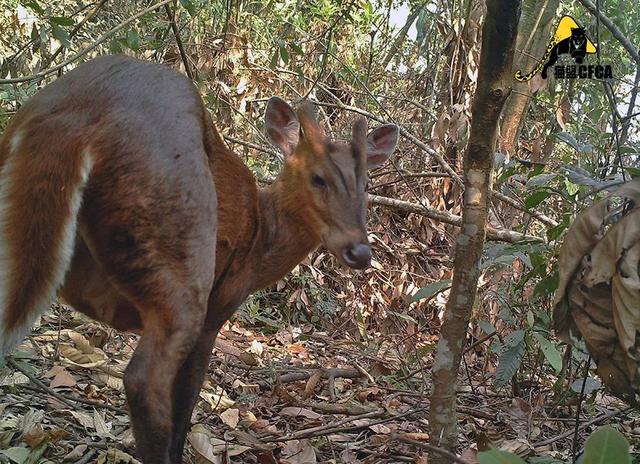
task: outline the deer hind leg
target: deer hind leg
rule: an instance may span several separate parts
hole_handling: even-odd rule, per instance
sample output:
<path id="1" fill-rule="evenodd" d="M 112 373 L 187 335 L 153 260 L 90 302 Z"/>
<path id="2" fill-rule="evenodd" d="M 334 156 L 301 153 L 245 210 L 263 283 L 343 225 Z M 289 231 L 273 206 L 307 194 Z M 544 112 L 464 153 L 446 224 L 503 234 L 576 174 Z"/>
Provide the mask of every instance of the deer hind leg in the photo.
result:
<path id="1" fill-rule="evenodd" d="M 125 372 L 124 383 L 138 453 L 145 464 L 170 464 L 169 452 L 174 430 L 173 388 L 180 370 L 197 343 L 206 313 L 207 294 L 194 283 L 201 277 L 194 272 L 177 272 L 175 268 L 199 269 L 194 265 L 160 263 L 157 267 L 150 264 L 145 266 L 143 272 L 136 265 L 137 260 L 132 257 L 131 265 L 113 269 L 109 274 L 112 279 L 116 279 L 114 284 L 131 300 L 141 317 L 143 329 L 142 337 Z M 142 278 L 137 274 L 142 272 Z"/>
<path id="2" fill-rule="evenodd" d="M 182 457 L 186 436 L 190 423 L 191 416 L 199 394 L 211 357 L 211 352 L 219 327 L 212 329 L 207 327 L 200 335 L 194 347 L 182 366 L 175 380 L 173 395 L 174 427 L 170 451 L 170 459 L 172 464 L 178 464 L 182 463 Z"/>
<path id="3" fill-rule="evenodd" d="M 88 190 L 81 222 L 81 234 L 89 250 L 113 285 L 136 308 L 142 323 L 142 336 L 126 371 L 124 382 L 138 454 L 145 464 L 170 464 L 169 451 L 173 434 L 173 392 L 175 380 L 182 366 L 196 344 L 203 326 L 215 270 L 215 189 L 210 174 L 197 164 L 198 158 L 180 166 L 186 171 L 177 176 L 172 172 L 162 172 L 144 171 L 138 166 L 129 169 L 128 175 L 119 175 L 115 169 L 109 169 L 103 179 L 100 172 Z M 188 172 L 191 165 L 194 172 Z"/>

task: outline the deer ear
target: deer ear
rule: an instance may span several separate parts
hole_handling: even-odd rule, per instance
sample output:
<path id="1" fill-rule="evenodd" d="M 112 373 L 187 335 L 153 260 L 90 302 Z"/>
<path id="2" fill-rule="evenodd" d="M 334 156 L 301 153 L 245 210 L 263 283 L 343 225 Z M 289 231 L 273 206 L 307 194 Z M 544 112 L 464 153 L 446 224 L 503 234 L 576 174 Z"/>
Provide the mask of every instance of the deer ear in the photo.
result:
<path id="1" fill-rule="evenodd" d="M 292 156 L 299 141 L 300 124 L 296 115 L 292 108 L 282 99 L 274 96 L 269 99 L 265 113 L 265 130 L 270 141 L 280 149 L 286 158 Z"/>
<path id="2" fill-rule="evenodd" d="M 399 132 L 398 126 L 394 124 L 386 124 L 375 129 L 367 136 L 367 168 L 372 169 L 381 165 L 388 159 L 393 152 L 396 146 L 398 140 Z"/>

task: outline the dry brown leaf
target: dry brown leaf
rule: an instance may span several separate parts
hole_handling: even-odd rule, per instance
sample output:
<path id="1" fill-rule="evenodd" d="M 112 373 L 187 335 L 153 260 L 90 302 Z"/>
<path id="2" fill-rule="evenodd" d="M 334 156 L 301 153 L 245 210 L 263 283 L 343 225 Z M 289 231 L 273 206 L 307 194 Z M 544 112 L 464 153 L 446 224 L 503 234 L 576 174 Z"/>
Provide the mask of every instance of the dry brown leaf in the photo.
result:
<path id="1" fill-rule="evenodd" d="M 378 434 L 384 434 L 389 435 L 392 431 L 389 427 L 383 424 L 375 424 L 368 427 L 374 432 Z"/>
<path id="2" fill-rule="evenodd" d="M 564 132 L 566 129 L 566 125 L 570 115 L 570 103 L 568 97 L 565 95 L 563 95 L 558 102 L 556 109 L 556 120 Z"/>
<path id="3" fill-rule="evenodd" d="M 60 352 L 63 362 L 77 367 L 90 368 L 98 367 L 106 363 L 107 360 L 104 354 L 95 352 L 91 353 L 84 353 L 78 349 L 68 344 L 60 343 Z"/>
<path id="4" fill-rule="evenodd" d="M 239 410 L 235 408 L 230 408 L 219 414 L 220 419 L 228 426 L 234 429 L 237 427 L 239 420 Z"/>
<path id="5" fill-rule="evenodd" d="M 317 464 L 317 459 L 315 451 L 308 440 L 292 440 L 287 442 L 286 442 L 282 450 L 281 464 Z"/>
<path id="6" fill-rule="evenodd" d="M 560 277 L 554 310 L 554 325 L 559 335 L 569 342 L 569 331 L 582 336 L 604 382 L 617 396 L 634 403 L 640 378 L 639 346 L 636 337 L 640 327 L 640 178 L 624 185 L 611 195 L 582 212 L 568 232 L 561 249 L 559 263 Z"/>
<path id="7" fill-rule="evenodd" d="M 302 398 L 307 399 L 311 397 L 314 393 L 317 386 L 322 377 L 322 373 L 319 369 L 309 378 L 305 386 L 304 393 L 303 391 Z"/>
<path id="8" fill-rule="evenodd" d="M 80 351 L 85 354 L 91 354 L 95 352 L 95 348 L 91 345 L 88 339 L 81 334 L 77 332 L 71 330 L 67 332 L 68 337 L 75 343 L 76 348 Z"/>
<path id="9" fill-rule="evenodd" d="M 97 383 L 101 383 L 117 391 L 124 392 L 124 383 L 122 378 L 111 375 L 103 372 L 100 372 L 93 376 L 94 379 L 100 381 Z"/>
<path id="10" fill-rule="evenodd" d="M 50 388 L 62 387 L 60 386 L 67 387 L 71 387 L 76 385 L 76 380 L 67 370 L 63 368 L 57 373 L 50 383 Z"/>
<path id="11" fill-rule="evenodd" d="M 112 424 L 105 421 L 103 414 L 96 409 L 94 409 L 93 413 L 93 417 L 94 427 L 98 436 L 102 437 L 111 437 L 111 432 Z"/>
<path id="12" fill-rule="evenodd" d="M 114 448 L 110 448 L 105 452 L 101 453 L 96 462 L 96 464 L 143 464 L 127 453 L 121 450 Z"/>
<path id="13" fill-rule="evenodd" d="M 84 456 L 88 447 L 88 446 L 84 444 L 80 444 L 80 445 L 75 446 L 72 451 L 71 451 L 62 459 L 65 461 L 74 461 L 78 460 Z"/>
<path id="14" fill-rule="evenodd" d="M 322 417 L 322 415 L 313 411 L 312 410 L 300 407 L 284 407 L 279 413 L 284 416 L 295 417 L 299 417 L 301 416 L 310 419 L 314 420 Z"/>
<path id="15" fill-rule="evenodd" d="M 92 416 L 86 413 L 79 411 L 69 411 L 72 415 L 77 421 L 78 423 L 87 429 L 94 429 L 94 421 Z"/>

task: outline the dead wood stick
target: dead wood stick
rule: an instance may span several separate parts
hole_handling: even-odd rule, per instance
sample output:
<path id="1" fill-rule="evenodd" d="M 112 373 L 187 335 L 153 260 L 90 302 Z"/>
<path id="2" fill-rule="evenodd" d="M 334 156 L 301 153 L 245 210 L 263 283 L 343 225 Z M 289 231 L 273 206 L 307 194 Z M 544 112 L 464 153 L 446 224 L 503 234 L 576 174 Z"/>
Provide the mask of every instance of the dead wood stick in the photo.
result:
<path id="1" fill-rule="evenodd" d="M 336 433 L 340 433 L 351 432 L 367 428 L 371 426 L 381 424 L 426 411 L 426 408 L 418 408 L 399 414 L 393 415 L 382 410 L 372 411 L 366 414 L 345 419 L 329 424 L 299 431 L 282 437 L 264 439 L 263 442 L 284 442 L 294 439 L 326 436 Z M 386 416 L 386 417 L 363 424 L 345 427 L 340 426 L 358 419 L 374 417 L 373 413 Z"/>
<path id="2" fill-rule="evenodd" d="M 69 401 L 71 401 L 111 410 L 121 414 L 126 414 L 126 410 L 118 407 L 97 401 L 77 397 L 63 394 L 57 392 L 42 382 L 21 366 L 12 358 L 7 358 L 7 364 L 11 367 L 19 371 L 27 377 L 36 387 L 31 387 L 28 385 L 24 385 L 24 388 L 29 388 L 33 390 L 42 392 L 50 395 L 71 408 L 75 408 L 77 406 Z"/>
<path id="3" fill-rule="evenodd" d="M 280 441 L 286 441 L 294 439 L 300 439 L 318 436 L 317 433 L 328 431 L 332 434 L 336 428 L 352 421 L 378 417 L 384 413 L 384 410 L 375 410 L 367 413 L 349 417 L 340 420 L 332 423 L 301 430 L 287 435 L 288 436 L 262 440 L 267 442 Z"/>
<path id="4" fill-rule="evenodd" d="M 579 426 L 579 430 L 583 429 L 589 426 L 596 424 L 605 420 L 610 419 L 618 415 L 626 413 L 634 408 L 628 407 L 623 409 L 602 414 L 587 422 L 583 423 Z M 542 447 L 571 436 L 575 433 L 575 429 L 571 427 L 571 429 L 563 433 L 551 438 L 537 442 L 533 444 L 534 448 Z"/>
<path id="5" fill-rule="evenodd" d="M 381 409 L 367 407 L 363 405 L 351 404 L 340 404 L 321 402 L 308 401 L 297 403 L 295 406 L 308 407 L 317 411 L 332 414 L 356 415 L 367 414 L 379 411 Z"/>
<path id="6" fill-rule="evenodd" d="M 458 226 L 462 226 L 462 219 L 460 216 L 423 205 L 412 203 L 407 201 L 374 195 L 369 195 L 368 197 L 371 204 L 381 205 L 407 212 L 418 214 L 442 222 Z M 494 241 L 502 241 L 512 243 L 524 240 L 540 242 L 544 240 L 540 237 L 528 235 L 513 231 L 508 230 L 496 229 L 487 225 L 487 239 Z"/>
<path id="7" fill-rule="evenodd" d="M 363 376 L 359 369 L 352 368 L 322 368 L 308 371 L 294 372 L 288 374 L 282 375 L 278 377 L 279 382 L 284 383 L 288 383 L 308 379 L 313 375 L 318 372 L 322 375 L 322 378 L 338 377 L 343 378 L 359 378 Z"/>
<path id="8" fill-rule="evenodd" d="M 176 22 L 176 9 L 171 10 L 169 4 L 165 4 L 164 7 L 166 13 L 168 17 L 169 22 L 174 34 L 179 52 L 184 65 L 187 76 L 193 81 L 194 76 L 185 51 Z"/>
<path id="9" fill-rule="evenodd" d="M 470 464 L 469 462 L 442 448 L 437 447 L 433 445 L 412 439 L 405 436 L 401 433 L 394 433 L 391 436 L 391 440 L 395 440 L 425 449 L 431 452 L 439 454 L 449 459 L 453 462 L 461 464 Z"/>
<path id="10" fill-rule="evenodd" d="M 47 386 L 25 369 L 17 363 L 14 359 L 10 358 L 6 358 L 7 365 L 19 371 L 23 374 L 43 392 L 48 394 L 70 407 L 74 409 L 75 405 L 71 403 L 65 398 L 54 390 Z"/>
<path id="11" fill-rule="evenodd" d="M 95 400 L 87 399 L 71 395 L 56 392 L 59 396 L 70 401 L 108 410 L 121 414 L 127 414 L 126 410 L 110 404 Z M 42 389 L 38 387 L 34 387 L 29 385 L 25 385 L 22 387 L 35 391 L 42 391 Z"/>

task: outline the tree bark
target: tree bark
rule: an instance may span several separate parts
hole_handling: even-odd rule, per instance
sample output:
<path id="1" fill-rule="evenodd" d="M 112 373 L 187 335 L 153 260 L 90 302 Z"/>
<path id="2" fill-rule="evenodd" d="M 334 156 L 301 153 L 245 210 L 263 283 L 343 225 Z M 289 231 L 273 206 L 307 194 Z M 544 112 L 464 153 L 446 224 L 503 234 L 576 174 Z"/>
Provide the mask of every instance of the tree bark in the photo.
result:
<path id="1" fill-rule="evenodd" d="M 533 69 L 544 53 L 550 36 L 551 29 L 554 25 L 554 16 L 559 4 L 559 0 L 531 0 L 524 3 L 519 24 L 516 46 L 516 56 L 514 60 L 513 72 L 519 69 L 526 73 Z M 529 83 L 513 81 L 513 91 L 506 102 L 502 117 L 500 136 L 502 150 L 512 156 L 516 156 L 518 139 L 523 118 L 529 105 L 531 95 Z"/>
<path id="2" fill-rule="evenodd" d="M 512 66 L 514 49 L 520 12 L 520 0 L 488 0 L 486 17 L 483 25 L 482 42 L 477 88 L 472 107 L 471 133 L 463 164 L 465 189 L 461 232 L 456 241 L 453 282 L 446 309 L 436 356 L 432 370 L 433 382 L 430 409 L 430 434 L 433 445 L 455 452 L 457 443 L 456 410 L 456 400 L 455 391 L 458 371 L 465 342 L 467 329 L 475 299 L 479 274 L 479 263 L 485 239 L 485 228 L 489 209 L 493 170 L 493 163 L 499 118 L 513 82 Z M 450 461 L 433 453 L 429 458 L 431 464 L 444 464 Z"/>

